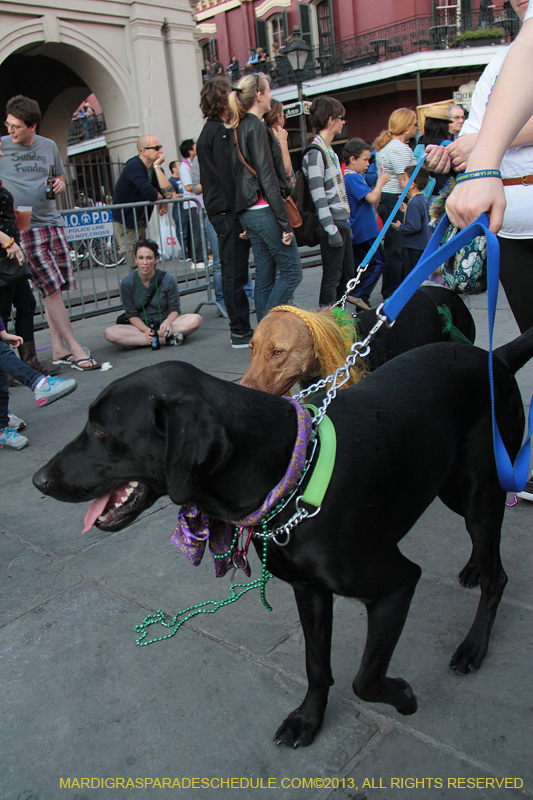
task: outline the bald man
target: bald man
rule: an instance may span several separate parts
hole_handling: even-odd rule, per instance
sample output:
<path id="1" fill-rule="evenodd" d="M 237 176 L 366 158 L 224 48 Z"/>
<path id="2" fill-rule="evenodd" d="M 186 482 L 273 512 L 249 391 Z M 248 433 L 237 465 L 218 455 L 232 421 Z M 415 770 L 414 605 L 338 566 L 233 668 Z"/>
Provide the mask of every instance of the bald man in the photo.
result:
<path id="1" fill-rule="evenodd" d="M 140 137 L 137 142 L 138 155 L 127 161 L 115 187 L 114 204 L 121 204 L 145 201 L 155 202 L 156 200 L 169 199 L 175 196 L 173 188 L 163 172 L 162 165 L 165 160 L 165 154 L 157 137 L 146 135 Z M 131 269 L 135 269 L 133 250 L 136 241 L 146 238 L 147 226 L 153 210 L 152 205 L 134 208 L 113 210 L 115 236 L 120 252 L 126 257 Z M 162 205 L 158 207 L 160 215 L 166 213 L 166 206 Z"/>

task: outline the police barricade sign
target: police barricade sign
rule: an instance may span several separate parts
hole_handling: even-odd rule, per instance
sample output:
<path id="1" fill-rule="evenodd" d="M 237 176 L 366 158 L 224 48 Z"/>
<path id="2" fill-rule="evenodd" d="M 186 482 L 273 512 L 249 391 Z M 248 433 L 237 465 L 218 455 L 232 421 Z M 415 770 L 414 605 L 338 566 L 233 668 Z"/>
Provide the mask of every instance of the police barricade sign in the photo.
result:
<path id="1" fill-rule="evenodd" d="M 68 242 L 97 238 L 113 236 L 114 232 L 113 220 L 111 212 L 107 210 L 100 211 L 82 211 L 63 215 L 65 236 Z"/>

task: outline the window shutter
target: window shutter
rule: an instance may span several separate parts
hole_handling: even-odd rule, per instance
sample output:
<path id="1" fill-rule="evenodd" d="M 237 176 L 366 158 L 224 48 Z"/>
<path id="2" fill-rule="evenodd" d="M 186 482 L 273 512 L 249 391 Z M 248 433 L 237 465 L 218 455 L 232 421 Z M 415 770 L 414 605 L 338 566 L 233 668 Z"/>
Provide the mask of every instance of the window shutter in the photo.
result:
<path id="1" fill-rule="evenodd" d="M 209 41 L 209 48 L 210 58 L 212 59 L 213 56 L 217 54 L 216 45 L 216 41 L 215 37 L 211 37 Z"/>
<path id="2" fill-rule="evenodd" d="M 265 20 L 256 19 L 256 46 L 261 47 L 267 52 L 269 52 L 269 46 L 268 25 Z"/>
<path id="3" fill-rule="evenodd" d="M 311 47 L 313 46 L 312 39 L 311 16 L 311 10 L 309 4 L 305 3 L 298 3 L 299 15 L 300 28 L 303 40 Z"/>
<path id="4" fill-rule="evenodd" d="M 283 10 L 282 17 L 283 21 L 284 39 L 285 41 L 289 35 L 288 21 L 287 12 L 286 10 Z"/>

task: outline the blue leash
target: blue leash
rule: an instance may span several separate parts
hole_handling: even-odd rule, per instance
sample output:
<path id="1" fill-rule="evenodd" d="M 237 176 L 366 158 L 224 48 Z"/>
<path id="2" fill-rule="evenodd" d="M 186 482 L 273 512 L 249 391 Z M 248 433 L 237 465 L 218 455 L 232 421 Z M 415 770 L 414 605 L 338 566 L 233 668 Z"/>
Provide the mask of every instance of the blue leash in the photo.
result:
<path id="1" fill-rule="evenodd" d="M 436 269 L 477 236 L 486 235 L 487 245 L 488 311 L 489 337 L 489 377 L 491 400 L 494 451 L 499 479 L 503 489 L 509 492 L 521 492 L 526 483 L 529 475 L 530 451 L 530 441 L 533 430 L 533 397 L 529 413 L 527 437 L 522 446 L 513 466 L 500 434 L 495 415 L 493 368 L 493 333 L 499 282 L 499 245 L 496 235 L 487 229 L 489 222 L 486 214 L 482 214 L 477 220 L 440 247 L 439 244 L 449 224 L 447 214 L 442 218 L 420 260 L 417 265 L 396 290 L 391 297 L 386 300 L 380 311 L 392 323 L 419 287 Z"/>

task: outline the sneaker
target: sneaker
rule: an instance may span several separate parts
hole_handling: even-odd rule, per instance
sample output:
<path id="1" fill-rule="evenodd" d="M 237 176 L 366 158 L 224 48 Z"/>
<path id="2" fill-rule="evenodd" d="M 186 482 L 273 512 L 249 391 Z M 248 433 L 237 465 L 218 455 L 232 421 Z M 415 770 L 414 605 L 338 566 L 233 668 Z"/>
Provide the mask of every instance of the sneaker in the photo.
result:
<path id="1" fill-rule="evenodd" d="M 184 344 L 185 338 L 184 334 L 181 332 L 179 332 L 174 335 L 174 345 L 176 346 L 180 346 Z"/>
<path id="2" fill-rule="evenodd" d="M 533 472 L 532 475 L 527 482 L 522 492 L 517 493 L 517 496 L 521 498 L 526 500 L 533 501 Z"/>
<path id="3" fill-rule="evenodd" d="M 248 348 L 250 342 L 253 336 L 253 329 L 248 334 L 241 336 L 231 333 L 231 345 L 233 349 Z"/>
<path id="4" fill-rule="evenodd" d="M 0 444 L 1 446 L 16 450 L 20 450 L 28 444 L 28 439 L 20 434 L 15 430 L 9 427 L 7 427 L 0 431 Z"/>
<path id="5" fill-rule="evenodd" d="M 77 381 L 73 379 L 62 379 L 51 377 L 47 377 L 38 383 L 34 390 L 36 402 L 39 407 L 47 405 L 73 392 L 77 387 Z"/>
<path id="6" fill-rule="evenodd" d="M 24 420 L 20 418 L 13 414 L 8 410 L 8 426 L 14 430 L 18 431 L 26 427 L 26 424 Z"/>

